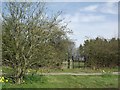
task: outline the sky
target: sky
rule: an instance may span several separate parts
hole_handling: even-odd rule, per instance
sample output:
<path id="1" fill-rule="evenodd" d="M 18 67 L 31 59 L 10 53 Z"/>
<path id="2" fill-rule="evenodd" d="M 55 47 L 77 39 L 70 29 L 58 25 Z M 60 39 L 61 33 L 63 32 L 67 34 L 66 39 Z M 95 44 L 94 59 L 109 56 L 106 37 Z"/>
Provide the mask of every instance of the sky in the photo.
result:
<path id="1" fill-rule="evenodd" d="M 47 2 L 46 4 L 48 8 L 49 14 L 49 12 L 53 12 L 54 13 L 58 11 L 62 11 L 62 13 L 60 17 L 58 18 L 65 18 L 64 22 L 70 22 L 67 27 L 73 31 L 73 34 L 68 35 L 68 37 L 74 41 L 76 45 L 76 47 L 79 47 L 80 44 L 84 44 L 84 40 L 92 38 L 101 37 L 108 39 L 112 38 L 113 37 L 117 37 L 118 35 L 118 3 L 116 2 Z M 0 16 L 1 18 L 1 14 Z"/>
<path id="2" fill-rule="evenodd" d="M 58 12 L 56 11 L 61 11 L 63 12 L 60 17 L 61 18 L 65 18 L 65 20 L 63 21 L 67 22 L 72 21 L 68 24 L 68 28 L 70 28 L 73 32 L 73 34 L 69 35 L 68 36 L 74 41 L 75 41 L 77 47 L 79 47 L 79 45 L 84 43 L 84 40 L 92 38 L 100 37 L 104 38 L 109 39 L 113 37 L 117 37 L 118 35 L 118 3 L 116 2 L 50 2 L 46 4 L 49 8 L 49 11 Z"/>

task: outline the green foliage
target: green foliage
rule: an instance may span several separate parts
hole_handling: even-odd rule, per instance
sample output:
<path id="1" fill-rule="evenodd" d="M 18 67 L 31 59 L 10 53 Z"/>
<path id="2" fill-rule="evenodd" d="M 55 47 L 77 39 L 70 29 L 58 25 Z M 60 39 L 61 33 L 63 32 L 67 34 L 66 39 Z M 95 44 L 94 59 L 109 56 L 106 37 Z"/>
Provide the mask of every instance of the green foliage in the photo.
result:
<path id="1" fill-rule="evenodd" d="M 69 42 L 69 41 L 66 34 L 68 33 L 67 25 L 60 25 L 60 22 L 62 22 L 62 20 L 58 19 L 58 16 L 62 13 L 60 12 L 59 12 L 56 14 L 48 16 L 46 14 L 45 3 L 40 2 L 42 3 L 37 2 L 33 3 L 34 2 L 6 2 L 2 3 L 4 4 L 2 16 L 3 18 L 3 26 L 2 24 L 3 29 L 2 40 L 3 38 L 2 47 L 3 45 L 2 49 L 3 55 L 2 53 L 3 61 L 3 65 L 6 65 L 11 67 L 15 69 L 14 75 L 13 75 L 16 80 L 14 80 L 18 83 L 20 83 L 28 68 L 36 68 L 45 66 L 48 67 L 60 66 L 62 62 L 65 58 L 65 55 L 67 51 L 67 43 L 66 46 L 64 42 Z"/>
<path id="2" fill-rule="evenodd" d="M 100 67 L 114 67 L 118 65 L 118 39 L 113 38 L 110 40 L 108 40 L 96 37 L 98 38 L 94 39 L 86 40 L 83 46 L 81 45 L 80 44 L 79 50 L 80 54 L 87 58 L 86 63 L 85 63 L 87 66 L 99 68 Z"/>
<path id="3" fill-rule="evenodd" d="M 45 79 L 44 76 L 40 75 L 33 75 L 35 76 L 31 75 L 26 75 L 24 78 L 24 82 L 22 83 L 27 83 L 25 84 L 30 83 L 31 83 L 31 84 L 35 82 L 38 83 L 36 82 L 40 83 L 39 82 L 43 83 L 47 81 L 46 77 Z"/>

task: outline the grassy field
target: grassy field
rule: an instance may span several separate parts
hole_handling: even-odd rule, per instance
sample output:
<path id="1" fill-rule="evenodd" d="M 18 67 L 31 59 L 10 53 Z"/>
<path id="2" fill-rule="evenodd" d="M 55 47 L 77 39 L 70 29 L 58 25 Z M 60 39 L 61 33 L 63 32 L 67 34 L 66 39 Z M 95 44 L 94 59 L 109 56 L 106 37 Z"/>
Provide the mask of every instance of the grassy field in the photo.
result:
<path id="1" fill-rule="evenodd" d="M 23 84 L 19 85 L 14 84 L 10 83 L 3 84 L 3 88 L 117 88 L 118 86 L 118 75 L 110 75 L 94 76 L 70 76 L 72 75 L 67 76 L 63 75 L 65 76 L 60 75 L 62 76 L 37 76 L 39 75 L 32 76 L 28 75 L 30 76 L 26 76 L 24 80 L 26 81 Z"/>
<path id="2" fill-rule="evenodd" d="M 118 68 L 110 68 L 112 69 L 108 68 L 95 69 L 87 68 L 76 68 L 72 69 L 40 69 L 39 68 L 38 73 L 42 72 L 47 73 L 52 73 L 50 72 L 55 73 L 59 72 L 57 73 L 61 72 L 63 73 L 63 72 L 76 73 L 82 73 L 80 72 L 88 73 L 92 73 L 103 72 L 103 70 L 106 72 L 118 72 Z M 31 71 L 33 71 L 32 69 Z"/>
<path id="3" fill-rule="evenodd" d="M 118 68 L 117 67 L 113 68 L 107 68 L 93 69 L 89 68 L 85 67 L 87 68 L 81 68 L 67 69 L 54 69 L 42 68 L 38 69 L 37 73 L 65 73 L 63 72 L 68 73 L 66 72 L 71 73 L 82 73 L 80 72 L 89 73 L 97 73 L 98 72 L 99 73 L 105 71 L 106 73 L 113 72 L 118 72 Z M 2 67 L 2 72 L 5 73 L 9 73 L 7 74 L 14 73 L 14 70 L 9 67 Z M 30 73 L 34 72 L 33 73 L 36 71 L 33 69 L 29 69 Z"/>
<path id="4" fill-rule="evenodd" d="M 31 73 L 35 72 L 34 71 L 33 69 L 29 69 L 29 73 L 24 79 L 25 82 L 20 85 L 14 84 L 13 84 L 10 79 L 9 82 L 3 84 L 3 88 L 117 88 L 118 86 L 118 75 L 112 75 L 109 73 L 107 72 L 118 72 L 118 68 L 103 68 L 99 69 L 83 68 L 67 69 L 54 69 L 40 68 L 37 73 L 61 73 L 59 72 L 65 73 L 63 72 L 68 73 L 66 72 L 73 73 L 79 73 L 83 72 L 88 73 L 103 72 L 103 69 L 106 73 L 105 74 L 97 76 L 96 75 L 92 76 L 78 76 L 70 75 L 48 76 L 43 76 L 37 75 L 31 76 Z M 2 70 L 3 73 L 7 73 L 8 75 L 13 73 L 15 71 L 9 67 L 3 67 Z"/>

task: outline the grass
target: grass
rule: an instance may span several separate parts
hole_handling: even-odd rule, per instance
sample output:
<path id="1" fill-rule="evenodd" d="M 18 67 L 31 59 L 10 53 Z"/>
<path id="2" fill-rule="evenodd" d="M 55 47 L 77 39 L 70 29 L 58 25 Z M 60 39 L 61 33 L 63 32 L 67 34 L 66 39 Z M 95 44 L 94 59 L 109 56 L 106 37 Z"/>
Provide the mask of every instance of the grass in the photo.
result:
<path id="1" fill-rule="evenodd" d="M 27 75 L 29 76 L 26 76 L 24 80 L 26 81 L 24 83 L 19 85 L 10 83 L 7 83 L 3 85 L 3 88 L 117 88 L 118 86 L 118 75 L 109 75 L 93 76 L 74 76 L 70 75 L 68 76 L 64 75 L 56 76 L 41 76 L 37 75 L 33 76 Z"/>
<path id="2" fill-rule="evenodd" d="M 80 72 L 85 73 L 98 73 L 96 72 L 100 73 L 98 72 L 103 72 L 103 70 L 106 72 L 118 72 L 118 68 L 110 68 L 112 69 L 108 68 L 104 68 L 96 69 L 89 68 L 85 67 L 87 68 L 81 68 L 67 69 L 46 69 L 48 68 L 41 69 L 41 67 L 38 71 L 38 73 L 44 72 L 45 73 L 82 73 Z M 31 70 L 31 72 L 33 71 L 35 70 Z"/>
<path id="3" fill-rule="evenodd" d="M 97 73 L 101 72 L 102 74 L 103 70 L 107 73 L 114 72 L 118 72 L 118 67 L 110 68 L 106 68 L 94 69 L 86 67 L 85 68 L 81 68 L 67 69 L 55 69 L 43 68 L 39 68 L 39 70 L 37 72 L 38 74 L 43 73 L 82 73 L 80 72 L 85 73 L 96 73 L 99 72 Z M 14 69 L 13 69 L 9 67 L 4 67 L 6 66 L 2 67 L 2 72 L 5 73 L 9 74 L 9 75 L 14 73 L 15 72 Z M 34 74 L 35 70 L 34 69 L 30 69 L 28 70 L 32 73 L 33 72 Z"/>
<path id="4" fill-rule="evenodd" d="M 15 71 L 15 70 L 7 66 L 3 66 L 2 69 L 2 73 L 6 73 L 9 74 L 9 75 L 14 73 Z"/>
<path id="5" fill-rule="evenodd" d="M 37 75 L 31 76 L 30 74 L 26 76 L 25 75 L 24 81 L 25 79 L 25 82 L 19 85 L 15 84 L 14 84 L 11 82 L 3 84 L 3 88 L 117 88 L 118 86 L 118 75 L 110 75 L 110 73 L 106 73 L 108 74 L 104 74 L 99 76 L 76 76 L 68 75 L 52 76 L 43 76 Z M 38 73 L 42 73 L 40 72 L 47 73 L 56 73 L 60 72 L 64 73 L 65 71 L 65 73 L 69 72 L 74 73 L 80 73 L 82 72 L 89 73 L 102 72 L 104 70 L 106 72 L 117 72 L 118 70 L 118 68 L 108 68 L 94 69 L 96 70 L 89 68 L 83 68 L 67 69 L 54 69 L 40 68 L 38 71 Z M 4 73 L 11 74 L 15 71 L 13 70 L 9 67 L 2 67 L 3 74 Z M 34 70 L 32 69 L 30 69 L 30 73 L 34 72 Z"/>

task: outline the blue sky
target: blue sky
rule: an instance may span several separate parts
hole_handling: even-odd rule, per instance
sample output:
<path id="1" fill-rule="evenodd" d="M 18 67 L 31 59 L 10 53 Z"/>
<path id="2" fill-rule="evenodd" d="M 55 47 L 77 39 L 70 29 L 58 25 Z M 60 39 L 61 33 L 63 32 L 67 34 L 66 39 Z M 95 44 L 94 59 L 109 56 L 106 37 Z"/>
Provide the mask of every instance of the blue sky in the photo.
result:
<path id="1" fill-rule="evenodd" d="M 66 23 L 67 22 L 71 21 L 71 23 L 69 23 L 68 28 L 72 29 L 73 30 L 73 34 L 68 36 L 76 42 L 76 46 L 78 47 L 79 45 L 84 43 L 84 40 L 91 38 L 96 38 L 98 36 L 103 37 L 109 39 L 113 37 L 117 37 L 118 35 L 118 3 L 112 2 L 50 2 L 46 4 L 49 8 L 47 9 L 54 12 L 61 11 L 63 11 L 62 16 L 61 14 L 60 18 L 65 18 Z"/>
<path id="2" fill-rule="evenodd" d="M 59 11 L 63 11 L 63 12 L 59 18 L 65 18 L 65 20 L 63 21 L 67 22 L 71 21 L 72 22 L 68 24 L 68 28 L 72 29 L 73 33 L 74 34 L 68 35 L 74 41 L 75 41 L 77 47 L 81 44 L 85 43 L 84 42 L 84 40 L 91 38 L 96 38 L 98 36 L 103 37 L 109 39 L 113 37 L 117 37 L 118 35 L 118 3 L 116 2 L 50 2 L 46 3 L 48 10 L 50 13 L 51 11 L 55 13 L 55 12 Z"/>

